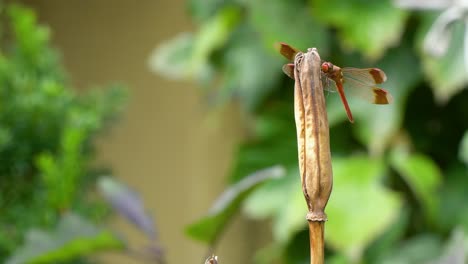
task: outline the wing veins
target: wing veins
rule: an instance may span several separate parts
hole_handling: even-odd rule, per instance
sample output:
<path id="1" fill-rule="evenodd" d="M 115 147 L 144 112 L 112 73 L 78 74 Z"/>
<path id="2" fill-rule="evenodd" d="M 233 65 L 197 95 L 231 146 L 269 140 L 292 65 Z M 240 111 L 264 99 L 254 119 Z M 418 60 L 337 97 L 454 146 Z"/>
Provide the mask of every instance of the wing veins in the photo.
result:
<path id="1" fill-rule="evenodd" d="M 369 72 L 377 70 L 376 68 L 365 68 L 363 69 L 359 68 L 345 67 L 347 68 L 343 68 L 343 74 L 345 78 L 353 79 L 364 84 L 369 85 L 374 85 L 379 84 L 381 83 L 375 81 L 375 77 Z M 379 73 L 382 73 L 382 78 L 383 82 L 387 79 L 384 72 L 378 69 Z"/>

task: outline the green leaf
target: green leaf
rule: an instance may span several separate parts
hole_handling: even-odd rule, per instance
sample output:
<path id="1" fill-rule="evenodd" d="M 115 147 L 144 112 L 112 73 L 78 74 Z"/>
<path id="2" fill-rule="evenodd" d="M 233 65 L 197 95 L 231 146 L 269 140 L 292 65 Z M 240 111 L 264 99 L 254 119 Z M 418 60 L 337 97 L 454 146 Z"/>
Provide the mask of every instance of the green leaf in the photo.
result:
<path id="1" fill-rule="evenodd" d="M 448 232 L 456 226 L 464 228 L 465 232 L 468 233 L 468 208 L 460 205 L 468 204 L 468 197 L 466 194 L 466 186 L 468 186 L 467 167 L 459 163 L 458 167 L 457 165 L 444 172 L 445 180 L 441 189 L 439 192 L 440 202 L 438 215 L 444 216 L 438 218 L 438 226 L 442 227 L 445 232 Z"/>
<path id="2" fill-rule="evenodd" d="M 407 154 L 404 150 L 394 149 L 391 155 L 391 164 L 401 176 L 408 185 L 422 206 L 425 214 L 429 221 L 436 221 L 438 216 L 437 212 L 439 196 L 437 194 L 442 182 L 442 176 L 440 170 L 433 160 L 422 154 Z"/>
<path id="3" fill-rule="evenodd" d="M 202 25 L 194 40 L 192 63 L 192 68 L 195 69 L 201 65 L 206 64 L 211 53 L 225 44 L 230 35 L 241 19 L 241 12 L 240 8 L 232 6 L 228 6 L 219 11 L 213 18 Z M 193 71 L 197 73 L 197 70 Z"/>
<path id="4" fill-rule="evenodd" d="M 292 182 L 296 184 L 291 184 L 289 190 L 285 190 L 290 194 L 285 198 L 287 199 L 282 201 L 282 206 L 280 212 L 276 216 L 273 223 L 273 234 L 277 241 L 281 243 L 286 243 L 291 239 L 293 235 L 302 230 L 306 229 L 307 223 L 305 219 L 307 212 L 307 208 L 304 196 L 302 190 L 300 182 L 299 171 L 293 174 L 295 180 Z"/>
<path id="5" fill-rule="evenodd" d="M 186 229 L 186 233 L 193 238 L 208 243 L 213 243 L 225 227 L 228 222 L 237 211 L 240 205 L 252 190 L 260 184 L 268 180 L 281 178 L 284 177 L 285 171 L 281 166 L 276 166 L 261 170 L 249 175 L 227 189 L 223 193 L 215 202 L 205 217 L 190 225 Z"/>
<path id="6" fill-rule="evenodd" d="M 401 199 L 394 193 L 384 188 L 380 183 L 382 177 L 384 176 L 385 172 L 381 161 L 364 157 L 355 156 L 347 159 L 334 159 L 333 164 L 334 178 L 333 191 L 326 209 L 329 221 L 327 222 L 325 236 L 327 241 L 327 245 L 347 256 L 349 260 L 355 262 L 360 260 L 364 250 L 369 244 L 386 230 L 397 219 L 401 205 Z"/>
<path id="7" fill-rule="evenodd" d="M 260 113 L 256 119 L 259 122 L 255 122 L 255 137 L 249 142 L 241 144 L 239 148 L 231 175 L 231 181 L 236 181 L 256 170 L 278 164 L 280 164 L 288 168 L 297 167 L 297 144 L 292 105 L 290 102 L 271 101 L 268 106 Z"/>
<path id="8" fill-rule="evenodd" d="M 463 162 L 468 166 L 468 129 L 464 134 L 464 135 L 460 143 L 459 156 L 460 160 Z"/>
<path id="9" fill-rule="evenodd" d="M 306 227 L 306 222 L 305 217 L 307 213 L 307 208 L 303 194 L 300 181 L 299 173 L 297 166 L 288 170 L 287 176 L 279 181 L 271 182 L 259 188 L 253 193 L 249 197 L 245 202 L 244 211 L 248 216 L 257 219 L 264 219 L 268 217 L 273 217 L 273 235 L 276 241 L 283 244 L 289 241 L 297 232 Z"/>
<path id="10" fill-rule="evenodd" d="M 274 216 L 280 209 L 282 205 L 289 195 L 285 190 L 289 190 L 290 187 L 294 181 L 294 179 L 289 171 L 284 178 L 266 183 L 262 186 L 258 188 L 253 192 L 249 196 L 245 201 L 243 207 L 243 212 L 247 214 L 250 218 L 257 219 L 265 219 Z"/>
<path id="11" fill-rule="evenodd" d="M 348 264 L 350 263 L 348 259 L 344 256 L 339 254 L 335 254 L 330 257 L 327 258 L 326 261 L 327 264 Z"/>
<path id="12" fill-rule="evenodd" d="M 210 80 L 212 71 L 209 61 L 210 55 L 217 49 L 225 45 L 230 35 L 240 19 L 241 15 L 239 8 L 230 6 L 225 7 L 209 20 L 204 23 L 196 34 L 183 33 L 161 45 L 153 51 L 149 61 L 150 68 L 154 71 L 174 79 L 180 79 L 195 78 L 201 81 Z"/>
<path id="13" fill-rule="evenodd" d="M 280 245 L 279 243 L 275 243 L 273 242 L 256 251 L 254 258 L 252 263 L 259 264 L 264 264 L 277 263 L 274 261 L 276 261 L 281 258 L 281 255 L 284 248 L 284 245 Z"/>
<path id="14" fill-rule="evenodd" d="M 277 87 L 278 83 L 282 79 L 281 70 L 283 62 L 281 58 L 275 54 L 266 52 L 266 51 L 259 41 L 258 37 L 249 28 L 240 28 L 233 37 L 233 40 L 223 54 L 223 62 L 225 66 L 220 94 L 221 99 L 232 98 L 232 97 L 239 98 L 241 103 L 245 110 L 249 111 L 253 111 L 267 96 L 271 94 L 273 89 Z"/>
<path id="15" fill-rule="evenodd" d="M 82 149 L 86 134 L 82 128 L 67 127 L 61 137 L 60 148 L 61 146 L 59 157 L 56 157 L 49 153 L 43 153 L 38 156 L 36 161 L 39 172 L 41 173 L 43 182 L 45 186 L 48 200 L 50 206 L 58 211 L 67 209 L 69 208 L 78 188 L 79 180 L 83 173 L 83 168 L 84 158 Z"/>
<path id="16" fill-rule="evenodd" d="M 211 18 L 221 9 L 227 5 L 233 4 L 237 0 L 188 0 L 187 2 L 190 14 L 196 22 L 201 23 L 205 22 Z"/>
<path id="17" fill-rule="evenodd" d="M 40 64 L 45 61 L 42 61 L 46 47 L 48 43 L 50 33 L 48 27 L 42 27 L 37 25 L 37 19 L 35 13 L 31 10 L 16 4 L 8 5 L 7 11 L 13 23 L 12 24 L 13 31 L 16 38 L 17 43 L 19 47 L 19 51 L 24 59 L 30 63 L 36 63 Z"/>
<path id="18" fill-rule="evenodd" d="M 24 245 L 18 248 L 10 258 L 6 262 L 6 264 L 35 263 L 57 263 L 72 260 L 99 250 L 108 249 L 117 249 L 123 247 L 123 243 L 114 235 L 108 231 L 101 230 L 85 219 L 75 214 L 70 213 L 63 216 L 56 229 L 50 232 L 48 231 L 33 229 L 27 233 Z"/>
<path id="19" fill-rule="evenodd" d="M 428 234 L 424 234 L 412 238 L 404 242 L 399 245 L 393 250 L 388 252 L 381 260 L 375 263 L 388 264 L 426 264 L 435 259 L 440 253 L 441 246 L 441 242 L 439 238 L 433 235 Z"/>
<path id="20" fill-rule="evenodd" d="M 190 33 L 181 33 L 171 39 L 165 41 L 154 50 L 150 56 L 148 63 L 150 68 L 153 72 L 158 73 L 172 79 L 187 79 L 191 77 L 191 63 L 192 59 L 194 36 Z"/>
<path id="21" fill-rule="evenodd" d="M 435 15 L 422 15 L 423 23 L 418 33 L 418 47 L 420 51 L 422 64 L 424 72 L 432 87 L 435 97 L 439 103 L 445 103 L 454 95 L 466 87 L 468 80 L 467 70 L 464 61 L 464 37 L 464 24 L 460 22 L 454 22 L 451 26 L 453 30 L 449 46 L 446 54 L 439 58 L 434 57 L 428 54 L 423 51 L 423 44 L 424 38 L 428 31 L 430 26 L 435 21 Z"/>
<path id="22" fill-rule="evenodd" d="M 373 1 L 351 0 L 318 0 L 316 1 L 310 1 L 313 13 L 321 22 L 330 24 L 338 29 L 345 48 L 357 49 L 362 52 L 368 57 L 375 59 L 381 57 L 387 48 L 397 45 L 404 30 L 407 13 L 401 9 L 397 8 L 390 0 Z"/>
<path id="23" fill-rule="evenodd" d="M 410 207 L 405 206 L 401 211 L 399 216 L 393 224 L 367 248 L 365 254 L 365 258 L 368 263 L 380 263 L 379 259 L 383 256 L 389 251 L 393 249 L 395 245 L 404 238 L 409 226 L 410 218 Z"/>
<path id="24" fill-rule="evenodd" d="M 324 54 L 328 52 L 328 33 L 323 26 L 315 21 L 314 17 L 310 15 L 308 8 L 304 2 L 300 0 L 285 1 L 281 0 L 255 0 L 253 1 L 245 1 L 249 12 L 249 20 L 257 32 L 259 32 L 267 47 L 272 49 L 275 42 L 284 42 L 292 45 L 297 48 L 305 50 L 311 47 L 316 47 Z"/>

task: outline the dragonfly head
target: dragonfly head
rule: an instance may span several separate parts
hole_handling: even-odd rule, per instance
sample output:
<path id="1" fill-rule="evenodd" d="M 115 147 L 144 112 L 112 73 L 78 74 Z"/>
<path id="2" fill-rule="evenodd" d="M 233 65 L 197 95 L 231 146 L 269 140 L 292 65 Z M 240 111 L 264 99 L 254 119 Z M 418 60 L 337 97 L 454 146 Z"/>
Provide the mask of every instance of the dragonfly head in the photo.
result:
<path id="1" fill-rule="evenodd" d="M 323 62 L 321 66 L 321 70 L 325 73 L 329 73 L 333 71 L 334 65 L 332 63 L 328 62 Z"/>

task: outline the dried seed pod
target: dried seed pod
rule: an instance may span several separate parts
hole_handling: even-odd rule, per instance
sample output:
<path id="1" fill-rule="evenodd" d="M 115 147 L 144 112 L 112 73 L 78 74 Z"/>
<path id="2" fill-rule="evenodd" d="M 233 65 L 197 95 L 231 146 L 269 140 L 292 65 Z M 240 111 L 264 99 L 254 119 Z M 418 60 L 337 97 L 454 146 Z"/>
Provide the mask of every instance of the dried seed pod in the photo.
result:
<path id="1" fill-rule="evenodd" d="M 300 52 L 295 56 L 294 68 L 295 86 L 294 105 L 298 144 L 299 163 L 303 192 L 308 206 L 309 212 L 307 218 L 310 221 L 326 221 L 327 218 L 324 210 L 329 198 L 332 188 L 332 173 L 331 158 L 329 140 L 329 129 L 324 95 L 321 78 L 321 61 L 317 50 L 314 48 L 305 53 Z"/>

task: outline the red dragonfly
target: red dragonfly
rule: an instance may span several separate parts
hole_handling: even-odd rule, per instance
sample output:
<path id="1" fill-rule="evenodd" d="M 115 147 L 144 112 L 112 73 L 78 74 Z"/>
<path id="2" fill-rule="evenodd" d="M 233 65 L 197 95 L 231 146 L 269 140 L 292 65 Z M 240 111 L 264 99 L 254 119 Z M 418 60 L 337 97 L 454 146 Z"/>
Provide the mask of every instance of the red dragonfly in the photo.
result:
<path id="1" fill-rule="evenodd" d="M 325 88 L 330 91 L 338 91 L 350 122 L 353 124 L 354 120 L 345 95 L 345 91 L 357 96 L 373 104 L 387 104 L 392 103 L 393 99 L 390 93 L 384 89 L 374 86 L 385 82 L 387 78 L 384 72 L 377 68 L 362 68 L 364 69 L 347 67 L 341 68 L 329 62 L 322 61 L 321 69 Z M 296 54 L 300 52 L 300 51 L 284 43 L 279 43 L 278 48 L 282 55 L 291 61 L 294 61 Z M 290 63 L 283 66 L 283 72 L 291 78 L 294 79 L 294 63 Z"/>

